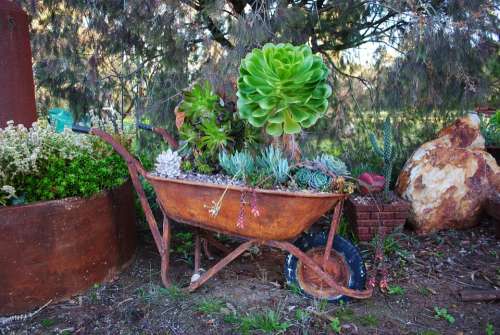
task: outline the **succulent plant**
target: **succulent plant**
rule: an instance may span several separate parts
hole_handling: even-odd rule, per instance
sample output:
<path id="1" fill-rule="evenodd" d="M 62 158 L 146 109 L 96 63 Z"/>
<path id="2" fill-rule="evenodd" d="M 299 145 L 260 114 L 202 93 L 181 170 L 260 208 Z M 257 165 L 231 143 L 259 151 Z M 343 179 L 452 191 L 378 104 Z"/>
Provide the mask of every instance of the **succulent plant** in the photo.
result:
<path id="1" fill-rule="evenodd" d="M 303 167 L 298 169 L 294 176 L 295 180 L 299 186 L 303 187 L 310 188 L 317 190 L 327 190 L 331 183 L 331 178 L 320 171 L 312 170 L 308 168 Z"/>
<path id="2" fill-rule="evenodd" d="M 163 177 L 171 178 L 175 178 L 179 176 L 181 172 L 180 168 L 181 162 L 181 158 L 176 151 L 172 151 L 170 148 L 166 152 L 162 152 L 156 159 L 155 168 L 156 174 Z"/>
<path id="3" fill-rule="evenodd" d="M 346 176 L 350 175 L 346 165 L 343 161 L 338 158 L 331 155 L 325 154 L 320 155 L 322 156 L 317 156 L 314 160 L 314 161 L 327 169 L 332 173 L 337 176 Z"/>
<path id="4" fill-rule="evenodd" d="M 202 84 L 196 83 L 191 90 L 184 92 L 184 97 L 183 101 L 179 107 L 180 111 L 184 113 L 187 118 L 191 119 L 214 118 L 214 112 L 221 109 L 219 96 L 214 93 L 209 82 L 206 81 Z"/>
<path id="5" fill-rule="evenodd" d="M 325 113 L 328 107 L 328 99 L 332 92 L 331 88 L 327 83 L 328 70 L 321 57 L 313 54 L 310 48 L 306 45 L 296 46 L 289 44 L 267 44 L 261 49 L 255 49 L 242 60 L 240 68 L 240 76 L 238 81 L 237 104 L 241 118 L 245 119 L 255 127 L 266 127 L 267 133 L 273 136 L 279 136 L 283 134 L 294 134 L 300 132 L 302 128 L 307 128 L 315 124 L 318 119 Z"/>
<path id="6" fill-rule="evenodd" d="M 257 158 L 257 165 L 262 169 L 265 174 L 273 176 L 274 182 L 276 184 L 281 184 L 287 181 L 289 177 L 289 172 L 290 168 L 289 163 L 280 149 L 270 145 L 260 153 L 262 154 Z"/>
<path id="7" fill-rule="evenodd" d="M 384 164 L 384 168 L 383 172 L 385 180 L 384 191 L 384 196 L 386 200 L 388 199 L 390 182 L 391 180 L 392 170 L 395 159 L 396 154 L 395 149 L 395 145 L 393 141 L 392 125 L 389 117 L 387 117 L 384 122 L 383 129 L 383 147 L 380 147 L 373 132 L 370 135 L 370 140 L 374 151 L 377 155 L 383 159 Z"/>
<path id="8" fill-rule="evenodd" d="M 313 172 L 313 171 L 307 168 L 299 168 L 296 172 L 294 176 L 294 178 L 298 185 L 302 187 L 308 187 L 309 185 L 309 181 Z"/>
<path id="9" fill-rule="evenodd" d="M 314 171 L 311 175 L 310 179 L 309 180 L 309 186 L 314 189 L 319 190 L 326 190 L 330 184 L 331 182 L 331 177 L 328 176 L 319 171 Z"/>
<path id="10" fill-rule="evenodd" d="M 255 168 L 255 163 L 253 157 L 247 152 L 243 151 L 241 152 L 237 151 L 232 154 L 228 154 L 224 151 L 219 154 L 219 163 L 223 170 L 229 175 L 239 179 L 245 179 L 254 172 Z"/>

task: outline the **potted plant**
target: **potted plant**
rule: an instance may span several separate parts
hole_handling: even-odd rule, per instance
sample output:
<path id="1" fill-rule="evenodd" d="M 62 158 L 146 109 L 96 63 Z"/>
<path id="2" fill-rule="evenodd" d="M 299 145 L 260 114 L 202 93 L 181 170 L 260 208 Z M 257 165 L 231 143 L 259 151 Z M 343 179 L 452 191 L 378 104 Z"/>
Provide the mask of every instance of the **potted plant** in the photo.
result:
<path id="1" fill-rule="evenodd" d="M 338 290 L 321 291 L 325 284 L 308 275 L 313 272 L 304 261 L 324 259 L 323 267 L 341 286 L 356 290 L 363 290 L 365 285 L 364 264 L 357 248 L 348 241 L 334 233 L 340 219 L 343 201 L 353 188 L 346 165 L 337 157 L 319 153 L 310 157 L 302 157 L 294 136 L 314 124 L 325 114 L 332 89 L 327 83 L 328 71 L 321 57 L 313 54 L 309 47 L 286 44 L 267 44 L 261 49 L 255 49 L 242 60 L 238 82 L 237 110 L 212 91 L 209 84 L 195 84 L 192 89 L 184 93 L 184 100 L 177 108 L 176 116 L 180 137 L 179 150 L 163 152 L 157 158 L 155 170 L 150 173 L 144 172 L 142 167 L 136 168 L 154 188 L 166 217 L 198 227 L 238 236 L 249 240 L 233 251 L 243 250 L 257 240 L 293 252 L 287 259 L 285 274 L 288 282 L 299 286 L 305 294 L 335 301 L 346 298 Z M 334 207 L 331 233 L 305 234 L 292 247 L 289 241 L 297 238 L 324 214 Z M 199 257 L 195 254 L 195 272 L 189 289 L 194 290 L 221 268 L 212 269 L 200 275 Z M 151 219 L 149 224 L 158 242 L 160 252 L 169 246 L 162 246 L 155 222 Z M 162 255 L 162 269 L 168 269 L 168 255 Z M 229 254 L 220 264 L 225 264 L 237 256 Z M 167 221 L 162 234 L 169 237 Z M 163 282 L 168 285 L 167 275 L 162 271 Z M 363 291 L 360 296 L 369 297 L 371 291 Z M 330 251 L 334 257 L 325 257 Z M 298 247 L 303 253 L 296 253 Z"/>
<path id="2" fill-rule="evenodd" d="M 135 223 L 134 200 L 126 164 L 107 144 L 94 138 L 86 138 L 73 134 L 68 130 L 58 134 L 46 121 L 37 121 L 30 129 L 9 122 L 6 127 L 0 130 L 0 276 L 2 283 L 0 290 L 0 314 L 23 312 L 51 300 L 56 301 L 81 292 L 98 282 L 112 278 L 131 261 L 135 248 Z"/>
<path id="3" fill-rule="evenodd" d="M 485 139 L 485 143 L 486 149 L 496 160 L 498 165 L 500 162 L 500 111 L 496 111 L 496 113 L 492 115 L 488 118 L 481 118 L 481 122 L 480 126 L 481 128 L 481 132 Z"/>
<path id="4" fill-rule="evenodd" d="M 395 156 L 395 146 L 393 142 L 392 126 L 389 117 L 384 120 L 383 133 L 383 146 L 380 146 L 374 134 L 370 133 L 370 141 L 375 154 L 383 160 L 383 176 L 370 173 L 365 173 L 360 176 L 359 180 L 361 192 L 350 197 L 347 203 L 346 212 L 356 231 L 359 239 L 363 241 L 371 240 L 377 234 L 385 235 L 391 233 L 395 228 L 404 224 L 408 215 L 410 204 L 397 196 L 394 192 L 390 190 L 390 184 Z"/>

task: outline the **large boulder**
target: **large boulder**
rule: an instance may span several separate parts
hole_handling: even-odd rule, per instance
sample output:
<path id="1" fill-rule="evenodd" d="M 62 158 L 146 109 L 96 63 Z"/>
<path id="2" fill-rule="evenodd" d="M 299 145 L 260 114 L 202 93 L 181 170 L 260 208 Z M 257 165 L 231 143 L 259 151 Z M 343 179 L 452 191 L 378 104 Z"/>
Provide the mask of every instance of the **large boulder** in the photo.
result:
<path id="1" fill-rule="evenodd" d="M 426 143 L 416 150 L 407 162 L 398 178 L 396 186 L 396 192 L 411 203 L 410 220 L 418 233 L 425 234 L 448 228 L 466 228 L 475 225 L 478 221 L 478 217 L 492 199 L 496 198 L 500 192 L 500 169 L 493 157 L 485 151 L 484 141 L 479 128 L 480 121 L 476 114 L 471 114 L 454 122 L 450 127 L 443 129 L 435 140 Z"/>

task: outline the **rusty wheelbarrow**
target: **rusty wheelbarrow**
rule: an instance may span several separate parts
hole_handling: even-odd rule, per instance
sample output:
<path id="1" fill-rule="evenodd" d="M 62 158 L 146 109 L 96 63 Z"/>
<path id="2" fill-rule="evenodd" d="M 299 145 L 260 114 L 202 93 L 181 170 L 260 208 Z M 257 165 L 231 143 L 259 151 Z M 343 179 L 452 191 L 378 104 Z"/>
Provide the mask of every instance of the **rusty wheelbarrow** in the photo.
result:
<path id="1" fill-rule="evenodd" d="M 196 227 L 195 242 L 194 274 L 188 290 L 193 292 L 223 268 L 254 245 L 264 245 L 274 248 L 278 248 L 288 252 L 285 263 L 285 276 L 288 284 L 298 286 L 306 296 L 336 301 L 344 300 L 349 297 L 361 299 L 372 297 L 372 288 L 365 289 L 366 272 L 363 261 L 357 248 L 348 241 L 335 234 L 341 218 L 344 201 L 348 195 L 329 193 L 290 192 L 223 185 L 159 177 L 146 171 L 137 159 L 110 135 L 100 129 L 75 126 L 74 131 L 96 135 L 111 145 L 126 161 L 131 179 L 138 195 L 157 248 L 161 256 L 161 277 L 164 285 L 169 286 L 170 219 Z M 163 225 L 161 234 L 138 176 L 144 177 L 153 187 L 157 197 L 157 201 L 163 212 Z M 202 248 L 210 258 L 209 245 L 227 254 L 208 270 L 200 274 L 201 252 Z M 332 208 L 334 210 L 329 232 L 310 234 L 303 234 L 311 225 Z M 241 237 L 245 241 L 232 251 L 212 236 L 213 232 Z M 152 131 L 160 135 L 174 148 L 178 146 L 174 138 L 163 129 L 140 124 L 139 128 Z M 216 215 L 208 209 L 221 198 Z M 244 214 L 244 223 L 237 219 Z M 250 207 L 258 209 L 258 213 L 251 211 Z"/>

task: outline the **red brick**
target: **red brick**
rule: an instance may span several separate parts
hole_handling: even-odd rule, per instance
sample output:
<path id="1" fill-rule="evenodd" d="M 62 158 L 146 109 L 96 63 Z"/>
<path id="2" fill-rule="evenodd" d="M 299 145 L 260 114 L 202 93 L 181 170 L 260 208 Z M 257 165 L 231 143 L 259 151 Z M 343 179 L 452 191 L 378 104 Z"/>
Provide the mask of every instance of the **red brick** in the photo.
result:
<path id="1" fill-rule="evenodd" d="M 395 219 L 393 220 L 384 220 L 383 222 L 383 226 L 390 227 L 394 227 L 406 224 L 404 219 Z"/>
<path id="2" fill-rule="evenodd" d="M 369 234 L 369 227 L 357 227 L 356 230 L 359 236 L 360 233 L 361 234 Z"/>
<path id="3" fill-rule="evenodd" d="M 361 241 L 369 241 L 373 238 L 372 234 L 359 234 L 358 232 L 358 239 Z"/>
<path id="4" fill-rule="evenodd" d="M 406 219 L 408 216 L 408 211 L 397 211 L 399 212 L 394 212 L 394 218 L 397 219 Z"/>
<path id="5" fill-rule="evenodd" d="M 383 205 L 384 211 L 404 211 L 409 209 L 409 203 L 403 202 L 400 202 L 396 203 Z"/>
<path id="6" fill-rule="evenodd" d="M 357 220 L 356 224 L 358 227 L 362 227 L 366 226 L 368 227 L 372 226 L 376 226 L 378 225 L 378 221 L 376 220 Z"/>
<path id="7" fill-rule="evenodd" d="M 370 219 L 370 212 L 357 212 L 356 214 L 356 218 L 359 219 L 363 220 L 368 219 Z"/>
<path id="8" fill-rule="evenodd" d="M 394 215 L 394 213 L 392 212 L 372 212 L 371 214 L 371 218 L 374 219 L 393 219 Z"/>

